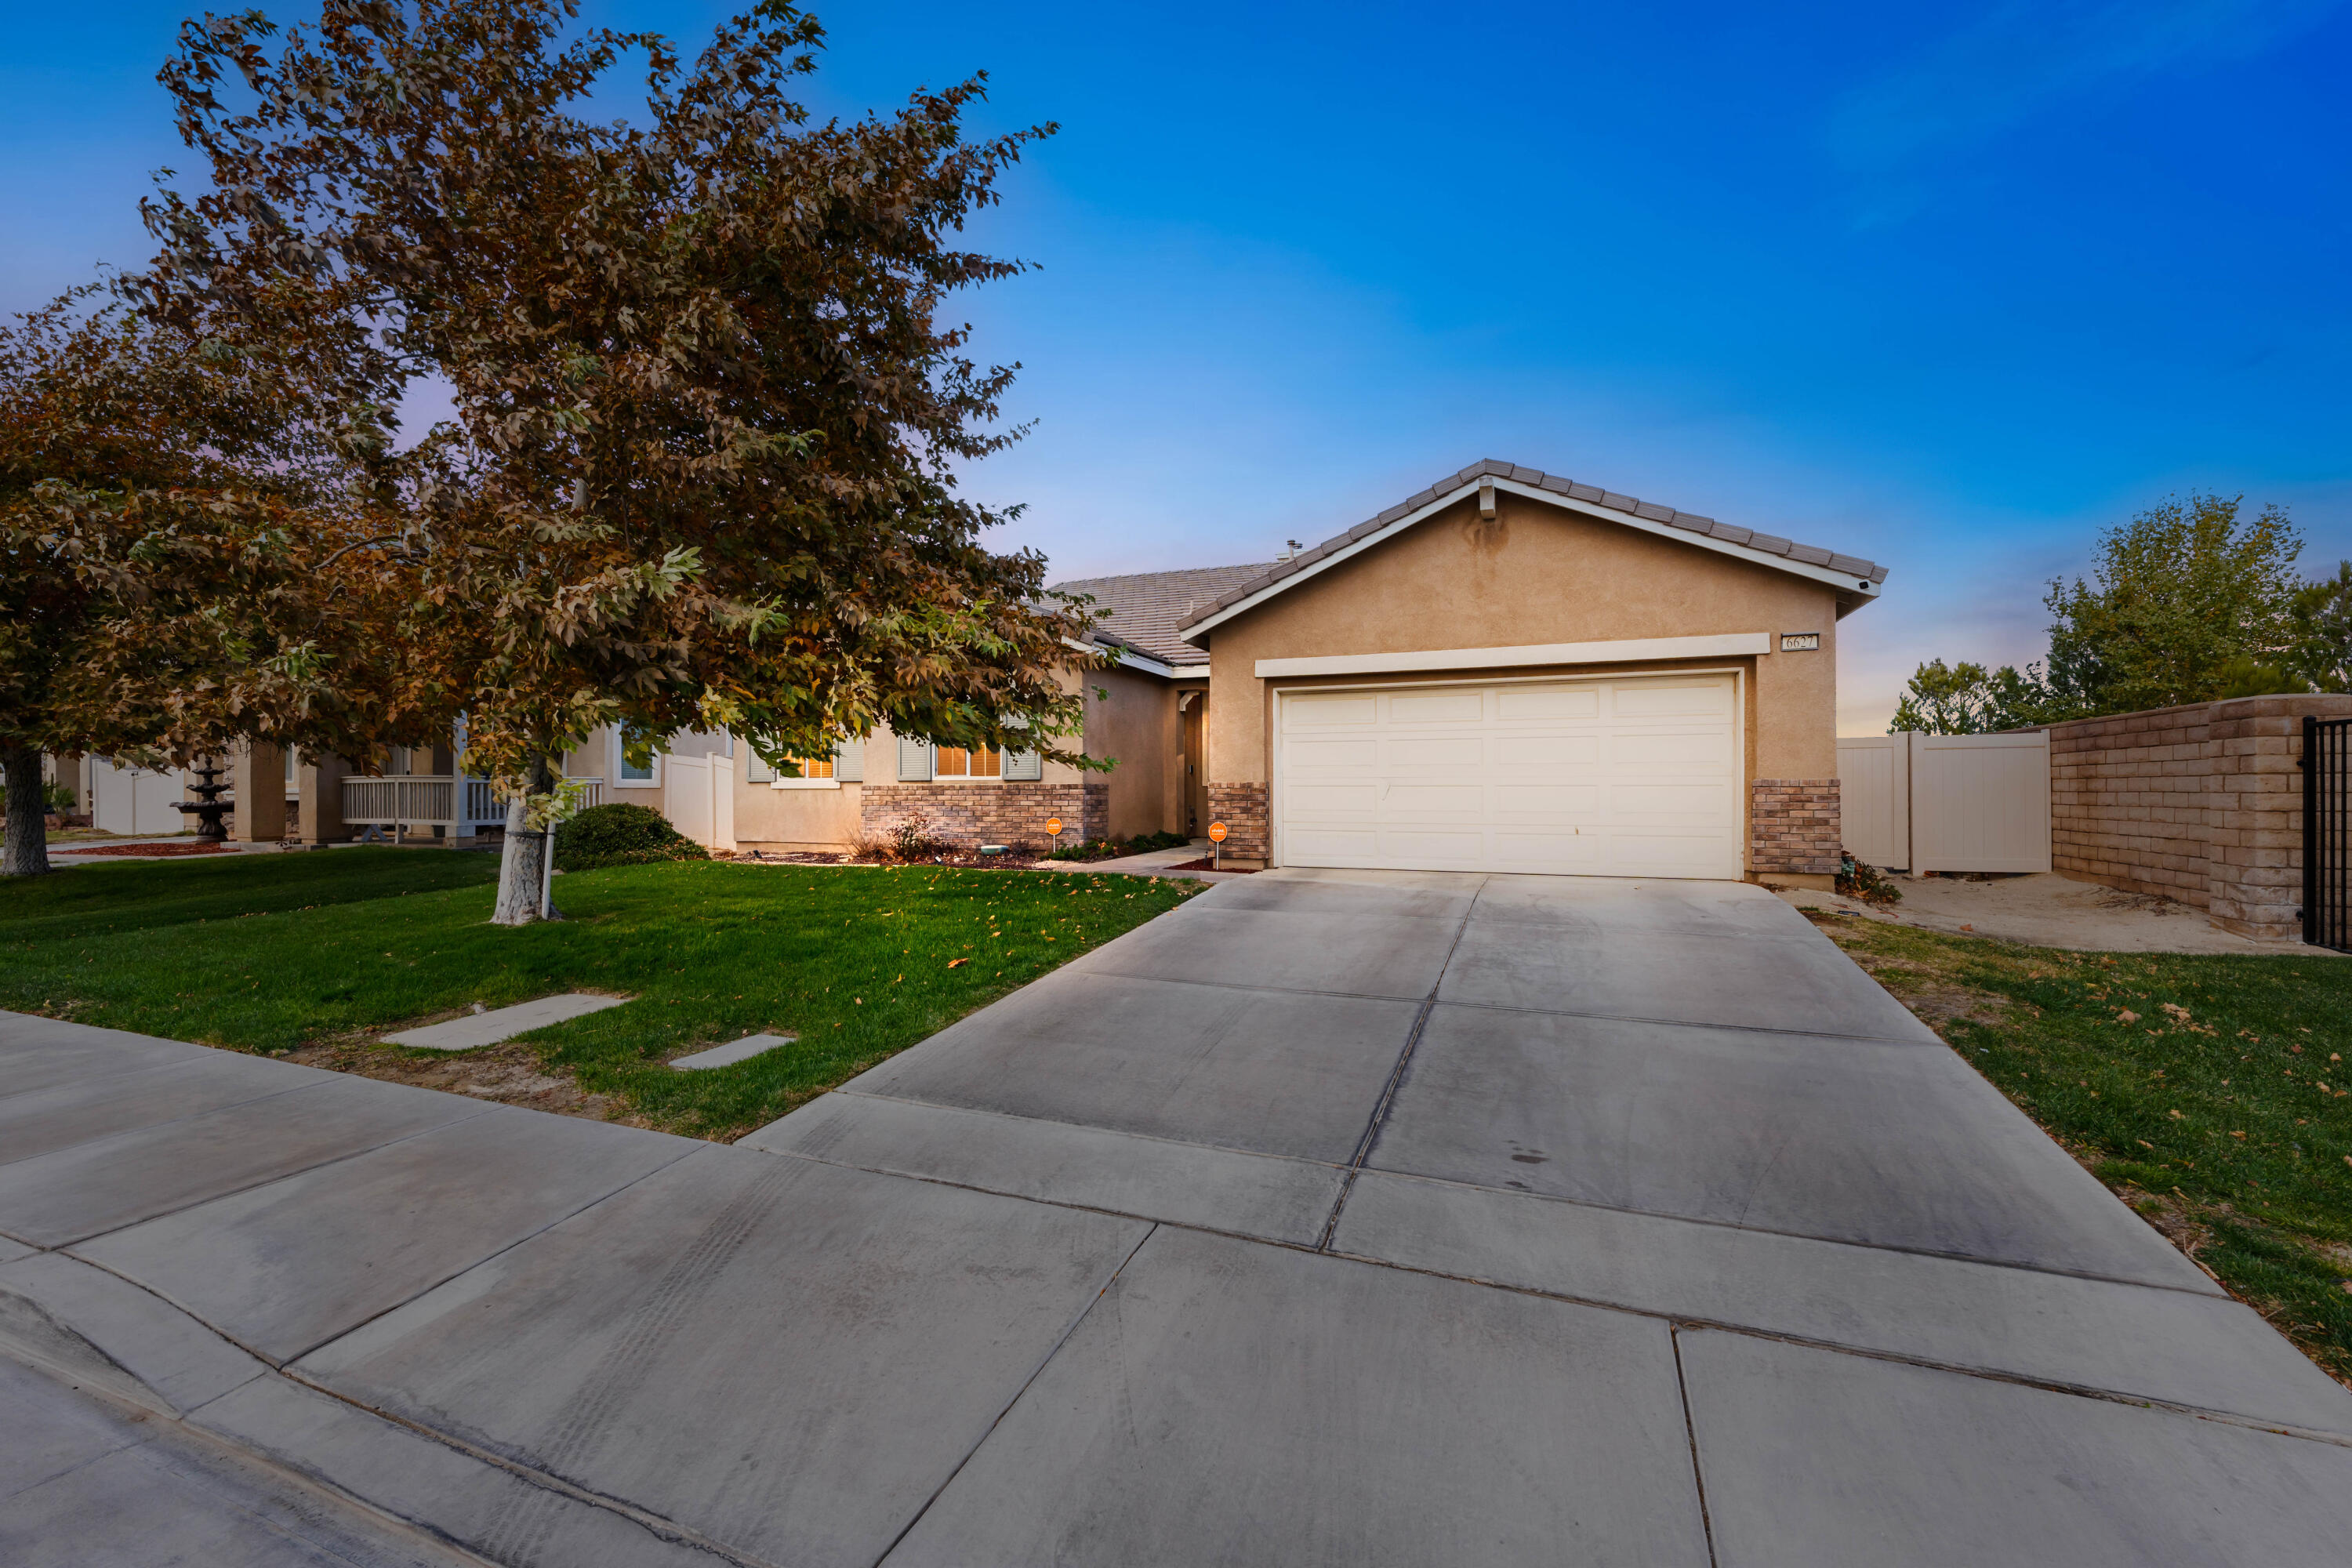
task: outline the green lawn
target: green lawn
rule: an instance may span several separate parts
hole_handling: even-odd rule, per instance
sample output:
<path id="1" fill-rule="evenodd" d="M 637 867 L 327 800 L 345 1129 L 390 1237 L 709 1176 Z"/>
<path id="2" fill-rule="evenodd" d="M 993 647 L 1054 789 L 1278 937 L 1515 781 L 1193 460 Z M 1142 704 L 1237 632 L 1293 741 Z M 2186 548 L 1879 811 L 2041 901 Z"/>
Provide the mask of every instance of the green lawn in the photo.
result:
<path id="1" fill-rule="evenodd" d="M 923 868 L 791 868 L 686 861 L 571 874 L 554 884 L 565 921 L 515 929 L 488 926 L 496 858 L 460 852 L 355 849 L 201 862 L 86 868 L 12 888 L 0 911 L 0 1007 L 267 1053 L 377 1032 L 481 1004 L 493 1007 L 568 989 L 629 994 L 634 1002 L 528 1037 L 542 1062 L 648 1124 L 723 1139 L 756 1127 L 1082 952 L 1181 903 L 1202 885 L 1120 876 Z M 669 1057 L 761 1031 L 797 1033 L 798 1044 L 730 1068 L 683 1074 L 664 1065 Z"/>
<path id="2" fill-rule="evenodd" d="M 1996 1086 L 2126 1198 L 2338 1377 L 2352 1379 L 2352 960 L 2321 955 L 2268 957 L 2086 953 L 2039 949 L 1832 916 L 1820 921 L 1833 939 L 1930 1023 Z"/>

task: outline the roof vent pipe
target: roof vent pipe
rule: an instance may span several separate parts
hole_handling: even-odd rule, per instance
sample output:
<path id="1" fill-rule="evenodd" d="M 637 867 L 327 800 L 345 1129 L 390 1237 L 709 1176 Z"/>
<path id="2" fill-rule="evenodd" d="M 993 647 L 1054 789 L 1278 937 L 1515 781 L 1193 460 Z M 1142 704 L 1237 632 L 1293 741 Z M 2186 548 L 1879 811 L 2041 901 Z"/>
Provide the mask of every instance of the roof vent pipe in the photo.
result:
<path id="1" fill-rule="evenodd" d="M 1294 539 L 1286 541 L 1286 548 L 1277 557 L 1277 562 L 1287 562 L 1293 560 L 1303 547 L 1302 542 Z"/>

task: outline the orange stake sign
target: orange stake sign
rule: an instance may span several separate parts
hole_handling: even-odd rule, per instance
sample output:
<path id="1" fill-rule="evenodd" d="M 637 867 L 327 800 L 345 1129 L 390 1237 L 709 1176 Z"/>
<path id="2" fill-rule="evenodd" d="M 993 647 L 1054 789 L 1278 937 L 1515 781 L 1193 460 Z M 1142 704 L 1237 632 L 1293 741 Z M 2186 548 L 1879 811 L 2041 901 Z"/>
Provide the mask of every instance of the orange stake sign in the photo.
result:
<path id="1" fill-rule="evenodd" d="M 1057 817 L 1048 819 L 1045 825 L 1045 828 L 1050 837 L 1057 837 L 1063 829 L 1063 822 Z"/>
<path id="2" fill-rule="evenodd" d="M 1214 821 L 1209 827 L 1208 836 L 1213 843 L 1221 845 L 1228 836 L 1228 829 L 1225 824 Z"/>

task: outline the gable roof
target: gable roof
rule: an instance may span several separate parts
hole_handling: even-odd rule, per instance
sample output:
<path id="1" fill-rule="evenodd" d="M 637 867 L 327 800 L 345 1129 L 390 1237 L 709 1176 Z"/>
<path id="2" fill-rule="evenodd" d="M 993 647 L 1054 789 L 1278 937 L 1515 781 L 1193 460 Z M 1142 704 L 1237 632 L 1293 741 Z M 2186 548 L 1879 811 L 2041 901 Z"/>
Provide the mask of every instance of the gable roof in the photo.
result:
<path id="1" fill-rule="evenodd" d="M 1053 592 L 1090 595 L 1104 618 L 1094 630 L 1097 640 L 1129 646 L 1169 664 L 1197 666 L 1208 662 L 1207 651 L 1182 640 L 1178 632 L 1190 619 L 1212 607 L 1225 592 L 1264 577 L 1273 563 L 1249 563 L 1071 581 L 1054 585 Z"/>
<path id="2" fill-rule="evenodd" d="M 1219 623 L 1433 514 L 1485 482 L 1507 491 L 1820 581 L 1838 589 L 1840 616 L 1875 597 L 1887 569 L 1870 561 L 1732 525 L 1514 464 L 1490 458 L 1465 468 L 1339 534 L 1227 588 L 1177 628 L 1177 635 L 1192 644 Z"/>

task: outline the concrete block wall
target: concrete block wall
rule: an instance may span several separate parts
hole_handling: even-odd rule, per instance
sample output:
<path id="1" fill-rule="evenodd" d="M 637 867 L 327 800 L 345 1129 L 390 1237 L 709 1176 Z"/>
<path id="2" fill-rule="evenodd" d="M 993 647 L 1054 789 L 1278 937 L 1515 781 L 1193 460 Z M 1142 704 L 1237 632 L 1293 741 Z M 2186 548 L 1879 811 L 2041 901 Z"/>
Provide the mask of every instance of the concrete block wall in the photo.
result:
<path id="1" fill-rule="evenodd" d="M 2352 696 L 2275 696 L 2229 700 L 2051 725 L 2053 869 L 2072 877 L 2171 899 L 2206 910 L 2213 924 L 2250 937 L 2285 941 L 2299 938 L 2302 882 L 2302 721 L 2305 716 L 2352 718 Z"/>

